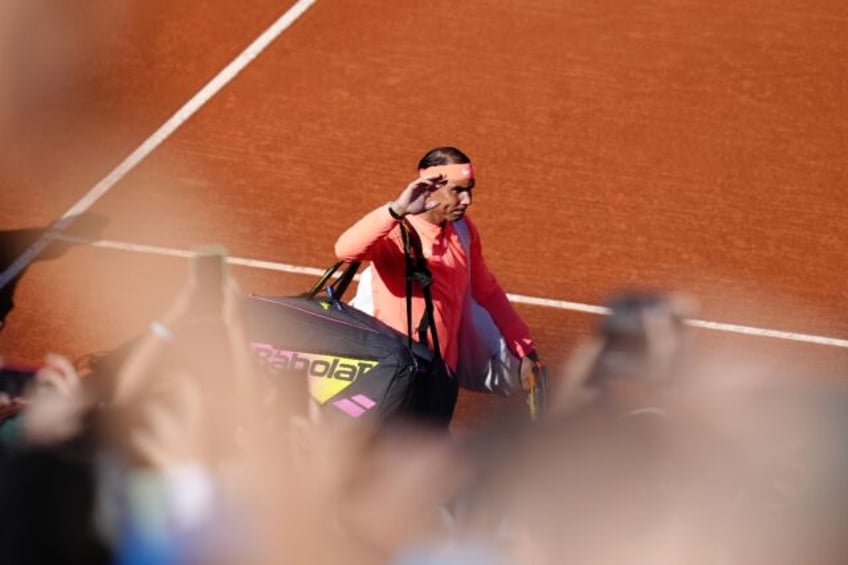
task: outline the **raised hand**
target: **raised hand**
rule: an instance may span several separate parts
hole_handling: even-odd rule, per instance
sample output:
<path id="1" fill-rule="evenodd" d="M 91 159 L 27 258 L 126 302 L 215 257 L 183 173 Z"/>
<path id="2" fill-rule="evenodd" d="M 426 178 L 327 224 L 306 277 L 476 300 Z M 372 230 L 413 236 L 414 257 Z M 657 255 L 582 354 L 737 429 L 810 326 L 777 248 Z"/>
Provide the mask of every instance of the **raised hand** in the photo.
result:
<path id="1" fill-rule="evenodd" d="M 411 215 L 419 214 L 435 207 L 438 203 L 428 201 L 428 197 L 434 192 L 444 186 L 447 182 L 447 178 L 443 175 L 426 178 L 418 178 L 409 183 L 394 202 L 390 206 L 393 212 L 399 216 Z"/>

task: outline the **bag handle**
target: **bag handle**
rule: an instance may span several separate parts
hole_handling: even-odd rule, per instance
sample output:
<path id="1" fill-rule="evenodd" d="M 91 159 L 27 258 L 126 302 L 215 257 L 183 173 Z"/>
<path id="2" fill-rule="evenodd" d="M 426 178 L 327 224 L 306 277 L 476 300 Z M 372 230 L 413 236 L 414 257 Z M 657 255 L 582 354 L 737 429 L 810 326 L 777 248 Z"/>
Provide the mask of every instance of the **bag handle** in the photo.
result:
<path id="1" fill-rule="evenodd" d="M 321 291 L 326 289 L 327 294 L 332 298 L 339 301 L 349 286 L 360 266 L 362 262 L 350 262 L 338 278 L 333 284 L 328 284 L 329 279 L 347 262 L 339 261 L 326 270 L 315 284 L 306 292 L 302 296 L 313 298 L 318 295 Z"/>
<path id="2" fill-rule="evenodd" d="M 432 295 L 430 290 L 433 280 L 423 253 L 420 237 L 408 221 L 404 220 L 400 225 L 403 243 L 406 266 L 406 296 L 409 348 L 412 349 L 413 336 L 412 321 L 412 281 L 417 281 L 421 288 L 425 303 L 425 311 L 418 328 L 418 342 L 427 345 L 427 330 L 429 326 L 434 353 L 441 359 L 441 349 L 435 323 Z M 357 261 L 347 263 L 347 267 L 333 284 L 328 282 L 346 262 L 338 261 L 327 269 L 311 288 L 300 296 L 314 298 L 324 289 L 332 300 L 341 300 L 362 263 Z"/>

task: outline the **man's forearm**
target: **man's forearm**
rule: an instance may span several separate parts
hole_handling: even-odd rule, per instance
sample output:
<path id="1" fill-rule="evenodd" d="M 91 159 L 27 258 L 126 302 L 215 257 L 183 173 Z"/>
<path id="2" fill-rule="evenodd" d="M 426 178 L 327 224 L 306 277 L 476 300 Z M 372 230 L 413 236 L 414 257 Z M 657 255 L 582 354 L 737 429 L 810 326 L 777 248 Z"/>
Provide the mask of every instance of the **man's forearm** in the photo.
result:
<path id="1" fill-rule="evenodd" d="M 390 213 L 388 205 L 381 205 L 380 207 L 368 213 L 344 232 L 337 240 L 335 246 L 335 254 L 340 260 L 349 261 L 356 261 L 364 259 L 370 259 L 369 253 L 376 243 L 385 237 L 397 224 L 399 220 Z"/>

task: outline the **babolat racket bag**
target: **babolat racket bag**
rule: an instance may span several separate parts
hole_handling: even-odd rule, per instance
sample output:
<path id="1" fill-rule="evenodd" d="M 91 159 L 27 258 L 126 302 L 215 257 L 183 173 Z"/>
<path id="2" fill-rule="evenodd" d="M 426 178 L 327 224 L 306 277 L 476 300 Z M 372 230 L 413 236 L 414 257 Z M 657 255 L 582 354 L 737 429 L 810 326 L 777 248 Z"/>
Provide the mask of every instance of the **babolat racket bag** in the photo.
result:
<path id="1" fill-rule="evenodd" d="M 360 263 L 349 263 L 334 284 L 328 282 L 344 262 L 329 268 L 312 289 L 302 295 L 290 297 L 251 296 L 247 307 L 249 344 L 264 369 L 275 378 L 307 378 L 311 397 L 327 410 L 356 419 L 388 420 L 401 416 L 446 427 L 452 417 L 457 395 L 456 379 L 451 376 L 440 354 L 434 325 L 430 324 L 433 349 L 390 327 L 372 316 L 344 303 L 341 299 Z M 408 301 L 413 278 L 424 286 L 429 282 L 428 273 L 416 274 L 416 262 L 409 258 L 406 265 L 413 270 L 408 277 Z M 425 292 L 425 305 L 432 321 L 432 303 L 428 287 Z"/>

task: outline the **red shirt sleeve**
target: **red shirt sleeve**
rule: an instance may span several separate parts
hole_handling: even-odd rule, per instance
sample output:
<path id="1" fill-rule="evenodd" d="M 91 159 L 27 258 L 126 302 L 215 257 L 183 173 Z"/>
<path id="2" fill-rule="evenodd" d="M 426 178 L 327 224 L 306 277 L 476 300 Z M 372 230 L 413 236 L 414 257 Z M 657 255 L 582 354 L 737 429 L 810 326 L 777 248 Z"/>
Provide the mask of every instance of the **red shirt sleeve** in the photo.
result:
<path id="1" fill-rule="evenodd" d="M 373 260 L 381 254 L 393 249 L 397 250 L 397 244 L 390 238 L 385 237 L 398 225 L 399 221 L 392 217 L 386 204 L 368 213 L 344 232 L 337 240 L 335 246 L 335 253 L 338 259 L 348 262 L 366 260 Z"/>

